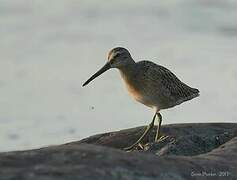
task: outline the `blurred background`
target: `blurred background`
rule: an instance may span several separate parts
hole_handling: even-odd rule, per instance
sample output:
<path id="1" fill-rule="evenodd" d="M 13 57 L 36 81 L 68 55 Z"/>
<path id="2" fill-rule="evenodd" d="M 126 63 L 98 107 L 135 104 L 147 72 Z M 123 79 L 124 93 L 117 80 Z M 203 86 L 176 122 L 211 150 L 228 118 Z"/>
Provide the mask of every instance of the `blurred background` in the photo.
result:
<path id="1" fill-rule="evenodd" d="M 123 0 L 119 1 L 67 0 L 36 1 L 22 0 L 0 0 L 0 151 L 28 149 L 78 140 L 94 134 L 145 125 L 150 123 L 154 111 L 134 101 L 128 94 L 117 70 L 113 69 L 107 72 L 87 86 L 82 89 L 82 83 L 106 62 L 108 51 L 117 46 L 127 47 L 135 60 L 151 60 L 170 69 L 182 80 L 191 86 L 199 88 L 201 96 L 174 108 L 162 111 L 164 124 L 175 123 L 220 122 L 237 122 L 237 0 L 173 0 L 159 1 L 153 0 L 147 1 Z"/>

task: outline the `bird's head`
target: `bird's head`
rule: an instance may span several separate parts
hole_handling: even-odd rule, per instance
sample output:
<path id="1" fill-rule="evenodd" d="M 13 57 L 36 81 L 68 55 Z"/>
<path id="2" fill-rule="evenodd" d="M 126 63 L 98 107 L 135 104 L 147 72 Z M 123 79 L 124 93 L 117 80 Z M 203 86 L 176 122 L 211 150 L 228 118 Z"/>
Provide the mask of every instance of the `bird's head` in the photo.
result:
<path id="1" fill-rule="evenodd" d="M 128 50 L 124 48 L 120 47 L 116 47 L 109 52 L 108 56 L 108 60 L 106 64 L 99 70 L 86 81 L 83 85 L 84 86 L 88 84 L 91 81 L 106 71 L 112 68 L 119 68 L 119 69 L 125 66 L 127 66 L 133 63 L 134 63 L 134 61 L 131 56 Z"/>
<path id="2" fill-rule="evenodd" d="M 133 61 L 131 56 L 128 50 L 124 48 L 120 47 L 117 47 L 115 48 L 110 51 L 109 50 L 108 57 L 108 63 L 110 64 L 111 68 L 120 68 L 127 65 L 128 65 L 135 61 Z"/>

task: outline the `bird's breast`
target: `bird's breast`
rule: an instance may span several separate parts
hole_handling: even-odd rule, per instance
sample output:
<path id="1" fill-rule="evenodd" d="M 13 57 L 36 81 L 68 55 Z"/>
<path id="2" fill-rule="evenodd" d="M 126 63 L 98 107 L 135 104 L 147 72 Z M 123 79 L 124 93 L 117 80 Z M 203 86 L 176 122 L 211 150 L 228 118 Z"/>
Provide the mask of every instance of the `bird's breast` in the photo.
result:
<path id="1" fill-rule="evenodd" d="M 131 78 L 127 77 L 122 74 L 122 77 L 125 83 L 127 89 L 130 95 L 137 101 L 147 106 L 152 107 L 153 107 L 153 103 L 151 102 L 149 97 L 147 97 L 144 91 L 144 88 L 142 83 L 138 81 L 140 80 L 139 79 Z"/>
<path id="2" fill-rule="evenodd" d="M 134 84 L 130 82 L 125 80 L 125 83 L 128 91 L 130 95 L 134 97 L 137 101 L 141 101 L 143 99 L 143 95 L 141 91 L 140 89 L 139 91 L 139 87 L 138 89 Z"/>

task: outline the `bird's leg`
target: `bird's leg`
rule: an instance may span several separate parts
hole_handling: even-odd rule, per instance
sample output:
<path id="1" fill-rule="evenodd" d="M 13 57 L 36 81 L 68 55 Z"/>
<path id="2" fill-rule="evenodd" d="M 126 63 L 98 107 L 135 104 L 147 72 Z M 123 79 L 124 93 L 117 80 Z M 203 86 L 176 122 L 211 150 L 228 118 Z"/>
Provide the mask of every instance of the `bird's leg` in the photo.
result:
<path id="1" fill-rule="evenodd" d="M 157 113 L 158 118 L 158 122 L 157 131 L 155 138 L 155 142 L 159 142 L 158 141 L 160 138 L 160 132 L 162 120 L 162 117 L 160 113 Z"/>
<path id="2" fill-rule="evenodd" d="M 156 132 L 155 142 L 160 142 L 168 138 L 168 136 L 163 135 L 165 136 L 161 136 L 160 130 L 161 132 L 161 129 L 162 117 L 160 113 L 157 113 L 158 119 L 157 134 Z"/>
<path id="3" fill-rule="evenodd" d="M 142 135 L 135 143 L 128 147 L 127 147 L 123 149 L 127 151 L 131 150 L 139 144 L 140 144 L 140 143 L 149 132 L 154 126 L 154 122 L 157 114 L 156 113 L 153 117 L 152 122 L 147 126 L 145 131 Z"/>

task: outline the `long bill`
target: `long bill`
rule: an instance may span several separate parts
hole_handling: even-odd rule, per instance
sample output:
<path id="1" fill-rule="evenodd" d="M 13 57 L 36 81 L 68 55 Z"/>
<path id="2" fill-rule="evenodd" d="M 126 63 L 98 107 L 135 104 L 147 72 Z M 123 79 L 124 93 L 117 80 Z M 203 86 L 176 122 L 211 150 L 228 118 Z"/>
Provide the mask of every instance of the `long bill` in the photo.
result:
<path id="1" fill-rule="evenodd" d="M 111 66 L 109 62 L 107 62 L 104 66 L 93 75 L 81 86 L 85 86 L 94 79 L 106 71 L 111 68 Z"/>

